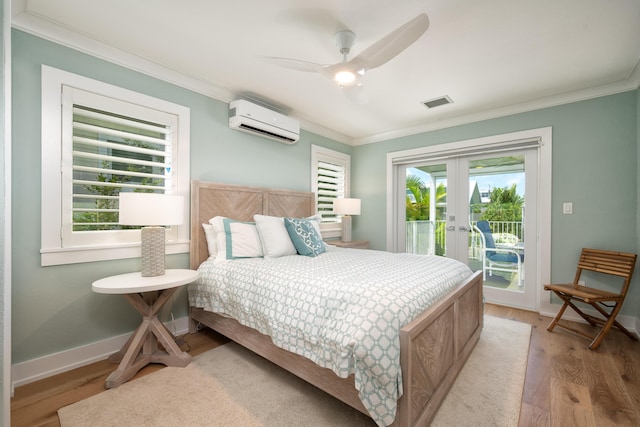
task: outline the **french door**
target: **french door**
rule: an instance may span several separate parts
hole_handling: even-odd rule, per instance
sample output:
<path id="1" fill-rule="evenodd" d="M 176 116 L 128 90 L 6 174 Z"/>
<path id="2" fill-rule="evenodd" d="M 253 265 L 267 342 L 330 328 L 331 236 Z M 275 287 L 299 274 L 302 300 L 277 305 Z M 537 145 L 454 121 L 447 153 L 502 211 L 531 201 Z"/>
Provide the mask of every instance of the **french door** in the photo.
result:
<path id="1" fill-rule="evenodd" d="M 439 159 L 408 162 L 397 167 L 397 250 L 412 253 L 450 257 L 465 263 L 474 271 L 483 271 L 485 299 L 490 302 L 531 309 L 536 308 L 537 235 L 538 159 L 536 147 L 492 152 L 487 154 L 475 153 L 445 156 Z"/>

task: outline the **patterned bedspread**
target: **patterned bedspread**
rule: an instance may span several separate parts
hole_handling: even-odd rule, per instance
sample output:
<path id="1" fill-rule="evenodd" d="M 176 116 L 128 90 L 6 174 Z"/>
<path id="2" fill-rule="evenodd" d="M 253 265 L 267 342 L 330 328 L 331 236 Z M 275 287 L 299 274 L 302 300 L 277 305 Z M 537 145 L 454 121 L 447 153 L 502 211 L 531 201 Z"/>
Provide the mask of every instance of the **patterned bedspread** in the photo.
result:
<path id="1" fill-rule="evenodd" d="M 200 279 L 189 286 L 189 303 L 193 306 L 231 316 L 241 323 L 271 337 L 275 345 L 303 356 L 345 378 L 353 373 L 360 399 L 378 425 L 390 425 L 395 418 L 397 401 L 402 394 L 402 380 L 399 357 L 399 330 L 427 307 L 472 274 L 465 264 L 444 257 L 400 254 L 377 251 L 329 247 L 326 252 L 316 257 L 294 255 L 277 258 L 255 258 L 238 260 L 215 266 L 209 261 L 199 266 Z"/>

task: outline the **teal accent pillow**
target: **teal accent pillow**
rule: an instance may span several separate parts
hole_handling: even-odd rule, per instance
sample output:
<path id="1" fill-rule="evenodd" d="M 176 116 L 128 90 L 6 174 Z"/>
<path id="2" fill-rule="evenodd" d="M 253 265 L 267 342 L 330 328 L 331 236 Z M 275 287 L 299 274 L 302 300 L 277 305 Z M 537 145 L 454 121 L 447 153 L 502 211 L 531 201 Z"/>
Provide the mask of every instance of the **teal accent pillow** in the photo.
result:
<path id="1" fill-rule="evenodd" d="M 326 251 L 326 247 L 321 236 L 312 222 L 312 220 L 301 218 L 285 218 L 284 221 L 287 231 L 297 251 L 301 255 L 314 257 Z"/>

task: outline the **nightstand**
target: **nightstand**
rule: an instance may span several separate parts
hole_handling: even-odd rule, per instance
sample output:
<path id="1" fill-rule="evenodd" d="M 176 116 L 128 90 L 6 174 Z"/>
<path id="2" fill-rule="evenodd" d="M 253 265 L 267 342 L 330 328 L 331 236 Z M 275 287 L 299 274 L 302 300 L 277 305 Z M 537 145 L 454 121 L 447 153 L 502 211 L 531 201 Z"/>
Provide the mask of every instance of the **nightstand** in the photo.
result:
<path id="1" fill-rule="evenodd" d="M 346 248 L 365 249 L 369 249 L 369 242 L 366 240 L 353 240 L 348 242 L 344 242 L 339 240 L 329 240 L 324 243 L 338 247 Z"/>
<path id="2" fill-rule="evenodd" d="M 157 314 L 162 307 L 171 297 L 179 287 L 195 281 L 198 277 L 198 272 L 194 270 L 182 269 L 167 269 L 164 275 L 151 277 L 142 277 L 140 272 L 124 274 L 109 277 L 93 282 L 92 287 L 93 292 L 108 294 L 122 294 L 143 317 L 142 323 L 131 336 L 120 351 L 109 357 L 109 362 L 120 363 L 117 369 L 109 375 L 105 383 L 105 388 L 114 388 L 131 379 L 140 369 L 151 363 L 160 363 L 168 366 L 183 367 L 189 364 L 191 357 L 187 352 L 183 352 L 176 343 L 173 335 L 158 318 Z M 163 346 L 164 350 L 158 349 L 158 342 Z"/>

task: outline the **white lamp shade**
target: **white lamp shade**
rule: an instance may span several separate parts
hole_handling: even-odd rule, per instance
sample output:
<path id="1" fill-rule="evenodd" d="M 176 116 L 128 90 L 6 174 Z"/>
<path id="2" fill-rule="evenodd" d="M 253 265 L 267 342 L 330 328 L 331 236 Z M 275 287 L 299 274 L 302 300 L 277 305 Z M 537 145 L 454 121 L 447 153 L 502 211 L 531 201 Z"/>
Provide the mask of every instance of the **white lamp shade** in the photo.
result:
<path id="1" fill-rule="evenodd" d="M 175 225 L 179 225 L 183 223 L 184 217 L 183 203 L 184 199 L 182 196 L 148 193 L 126 192 L 121 192 L 119 196 L 119 223 L 125 225 L 154 226 Z"/>
<path id="2" fill-rule="evenodd" d="M 334 213 L 341 215 L 360 215 L 361 209 L 361 200 L 354 198 L 336 198 L 333 203 L 333 209 Z"/>

